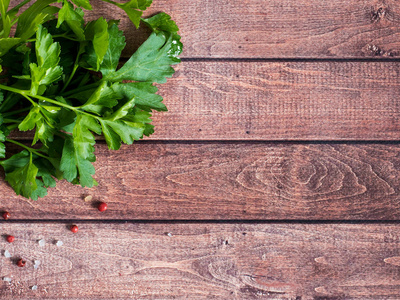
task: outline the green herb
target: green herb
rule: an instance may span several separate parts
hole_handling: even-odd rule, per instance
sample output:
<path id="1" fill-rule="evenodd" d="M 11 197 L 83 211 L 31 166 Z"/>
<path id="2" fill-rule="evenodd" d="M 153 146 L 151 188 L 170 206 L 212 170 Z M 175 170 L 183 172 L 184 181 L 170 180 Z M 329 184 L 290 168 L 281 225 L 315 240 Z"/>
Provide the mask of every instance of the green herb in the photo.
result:
<path id="1" fill-rule="evenodd" d="M 103 135 L 110 150 L 118 150 L 122 143 L 129 144 L 153 133 L 150 116 L 153 110 L 166 111 L 162 97 L 156 94 L 157 90 L 153 83 L 164 83 L 175 72 L 171 66 L 180 62 L 178 57 L 182 50 L 178 28 L 168 14 L 160 13 L 148 19 L 141 18 L 143 12 L 153 0 L 131 0 L 125 3 L 103 0 L 123 9 L 136 27 L 140 25 L 149 27 L 152 33 L 124 65 L 119 68 L 121 53 L 126 44 L 124 34 L 118 27 L 118 21 L 101 19 L 85 23 L 83 9 L 92 10 L 89 0 L 63 0 L 61 9 L 53 5 L 58 0 L 39 0 L 31 4 L 23 13 L 19 13 L 20 8 L 32 1 L 26 0 L 12 9 L 8 8 L 10 0 L 1 0 L 0 5 L 0 111 L 0 159 L 0 165 L 5 169 L 5 178 L 18 194 L 35 200 L 46 195 L 48 187 L 54 187 L 57 179 L 65 179 L 74 184 L 90 187 L 98 184 L 93 177 L 95 170 L 92 164 L 96 159 L 94 152 L 95 135 Z M 12 130 L 34 131 L 32 146 L 28 146 L 8 137 Z M 21 147 L 22 151 L 9 157 L 6 152 L 6 146 L 11 144 Z M 15 35 L 11 35 L 12 27 L 16 24 Z"/>

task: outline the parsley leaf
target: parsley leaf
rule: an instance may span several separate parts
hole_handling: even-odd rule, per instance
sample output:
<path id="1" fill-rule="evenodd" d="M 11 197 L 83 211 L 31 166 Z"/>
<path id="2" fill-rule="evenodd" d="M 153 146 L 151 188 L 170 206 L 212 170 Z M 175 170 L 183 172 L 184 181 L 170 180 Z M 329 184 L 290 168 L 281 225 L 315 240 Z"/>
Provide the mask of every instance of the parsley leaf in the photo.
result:
<path id="1" fill-rule="evenodd" d="M 85 29 L 86 40 L 92 41 L 93 48 L 96 55 L 96 70 L 99 70 L 101 64 L 107 52 L 109 42 L 108 25 L 107 21 L 103 18 L 99 18 L 99 19 L 95 21 L 89 22 Z"/>
<path id="2" fill-rule="evenodd" d="M 85 104 L 79 107 L 88 112 L 92 112 L 98 115 L 102 114 L 103 110 L 105 109 L 114 107 L 118 103 L 118 99 L 121 98 L 118 94 L 113 88 L 114 87 L 109 87 L 107 82 L 103 81 L 97 89 L 93 93 L 92 91 L 89 98 Z"/>
<path id="3" fill-rule="evenodd" d="M 76 4 L 76 5 L 88 10 L 92 10 L 92 7 L 89 1 L 90 0 L 72 0 L 72 2 Z"/>
<path id="4" fill-rule="evenodd" d="M 105 44 L 109 46 L 107 47 L 103 60 L 100 66 L 98 66 L 98 57 L 93 46 L 89 46 L 87 49 L 85 57 L 84 57 L 89 66 L 94 70 L 99 70 L 102 74 L 104 76 L 108 75 L 116 70 L 119 62 L 122 50 L 126 47 L 125 38 L 122 31 L 119 30 L 117 24 L 112 24 L 108 29 L 108 42 Z"/>
<path id="5" fill-rule="evenodd" d="M 123 3 L 118 3 L 113 1 L 107 0 L 103 0 L 106 2 L 111 3 L 115 5 L 124 10 L 134 25 L 138 28 L 140 23 L 141 17 L 143 13 L 143 11 L 147 8 L 152 4 L 152 0 L 130 0 L 129 2 Z"/>
<path id="6" fill-rule="evenodd" d="M 108 145 L 111 150 L 118 150 L 121 145 L 121 141 L 127 144 L 132 144 L 135 140 L 139 140 L 143 137 L 144 129 L 144 125 L 138 122 L 133 122 L 127 119 L 121 119 L 114 121 L 105 119 L 100 121 L 104 136 Z"/>
<path id="7" fill-rule="evenodd" d="M 168 14 L 162 12 L 150 18 L 141 20 L 156 33 L 164 32 L 170 36 L 172 41 L 171 43 L 171 47 L 169 52 L 169 56 L 175 58 L 177 62 L 181 62 L 177 58 L 182 52 L 183 46 L 180 40 L 182 38 L 178 34 L 178 27 Z"/>
<path id="8" fill-rule="evenodd" d="M 56 119 L 55 121 L 56 116 L 55 112 L 56 112 L 61 108 L 57 107 L 39 105 L 35 105 L 30 111 L 23 121 L 18 125 L 18 130 L 24 131 L 33 130 L 36 126 L 35 134 L 32 145 L 36 144 L 39 139 L 44 145 L 47 145 L 49 141 L 53 141 L 53 138 L 56 131 Z"/>
<path id="9" fill-rule="evenodd" d="M 30 155 L 30 159 L 21 167 L 16 169 L 8 174 L 7 172 L 5 179 L 8 181 L 10 185 L 14 187 L 15 191 L 18 195 L 31 196 L 38 188 L 37 184 L 36 179 L 38 173 L 38 169 L 32 162 L 32 155 Z"/>
<path id="10" fill-rule="evenodd" d="M 75 147 L 73 138 L 67 137 L 65 141 L 62 153 L 62 157 L 60 163 L 60 169 L 63 173 L 65 179 L 70 182 L 79 182 L 82 187 L 93 187 L 96 183 L 92 176 L 95 174 L 95 170 L 92 164 L 95 160 L 95 156 L 92 152 L 88 157 L 84 157 Z"/>
<path id="11" fill-rule="evenodd" d="M 101 129 L 95 118 L 82 114 L 78 114 L 77 118 L 76 123 L 73 130 L 73 140 L 75 149 L 78 151 L 83 158 L 87 158 L 91 156 L 94 151 L 95 138 L 92 131 L 100 135 L 101 133 Z"/>
<path id="12" fill-rule="evenodd" d="M 16 31 L 15 36 L 20 38 L 22 40 L 26 40 L 32 37 L 35 33 L 39 25 L 44 23 L 46 21 L 53 19 L 55 14 L 57 13 L 59 9 L 53 6 L 48 5 L 52 3 L 57 2 L 57 0 L 41 0 L 34 3 L 25 11 L 19 16 L 18 21 L 18 25 Z"/>
<path id="13" fill-rule="evenodd" d="M 136 106 L 144 110 L 149 110 L 154 109 L 158 111 L 167 111 L 167 107 L 162 103 L 163 98 L 159 95 L 155 93 L 159 90 L 150 82 L 131 82 L 123 84 L 114 85 L 114 89 L 119 93 L 120 97 L 124 97 L 128 99 L 135 99 Z"/>
<path id="14" fill-rule="evenodd" d="M 40 86 L 46 86 L 60 79 L 63 73 L 62 69 L 58 64 L 60 60 L 59 56 L 61 52 L 60 43 L 54 43 L 51 34 L 50 35 L 45 27 L 39 26 L 37 33 L 36 46 L 36 55 L 38 63 L 34 63 L 30 64 L 32 80 L 31 93 L 35 96 L 39 91 Z"/>
<path id="15" fill-rule="evenodd" d="M 125 80 L 150 82 L 165 83 L 167 78 L 172 76 L 175 71 L 171 66 L 180 62 L 180 60 L 169 53 L 173 45 L 173 39 L 171 35 L 169 36 L 163 32 L 158 33 L 154 32 L 150 36 L 139 48 L 125 64 L 123 67 L 114 73 L 110 74 L 106 77 L 107 80 L 115 82 L 119 82 Z"/>
<path id="16" fill-rule="evenodd" d="M 34 200 L 38 200 L 38 197 L 43 197 L 47 195 L 47 190 L 43 181 L 36 177 L 42 177 L 44 172 L 40 173 L 38 168 L 33 161 L 33 154 L 29 152 L 25 150 L 13 156 L 7 160 L 2 162 L 2 165 L 5 170 L 6 174 L 5 178 L 8 183 L 13 187 L 17 195 L 21 195 L 28 198 L 30 197 Z M 46 177 L 46 182 L 48 179 Z"/>
<path id="17" fill-rule="evenodd" d="M 84 25 L 83 12 L 80 8 L 74 9 L 72 4 L 67 1 L 64 1 L 64 3 L 60 11 L 59 11 L 57 27 L 60 27 L 63 23 L 64 21 L 75 34 L 78 39 L 79 40 L 84 42 L 85 38 L 83 26 Z"/>

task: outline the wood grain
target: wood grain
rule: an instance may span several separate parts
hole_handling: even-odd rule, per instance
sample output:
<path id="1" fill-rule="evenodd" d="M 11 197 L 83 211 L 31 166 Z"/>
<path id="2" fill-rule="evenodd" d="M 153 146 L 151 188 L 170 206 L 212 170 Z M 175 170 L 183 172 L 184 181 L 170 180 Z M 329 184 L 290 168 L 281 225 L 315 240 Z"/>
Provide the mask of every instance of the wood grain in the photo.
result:
<path id="1" fill-rule="evenodd" d="M 170 112 L 156 113 L 154 117 L 155 133 L 150 139 L 157 140 L 346 140 L 400 140 L 400 109 L 399 105 L 400 93 L 400 64 L 390 62 L 372 63 L 350 62 L 275 62 L 261 63 L 237 62 L 186 62 L 177 68 L 177 73 L 166 85 L 162 85 L 159 92 L 164 98 Z M 26 138 L 26 135 L 16 134 L 15 138 Z"/>
<path id="2" fill-rule="evenodd" d="M 62 181 L 47 197 L 36 202 L 15 196 L 0 173 L 0 210 L 10 210 L 13 221 L 0 221 L 0 278 L 12 277 L 11 283 L 0 281 L 0 299 L 101 299 L 105 298 L 152 299 L 284 299 L 288 300 L 321 299 L 397 299 L 400 294 L 400 224 L 339 224 L 343 220 L 400 220 L 400 144 L 324 143 L 308 143 L 304 141 L 397 141 L 400 137 L 399 111 L 400 71 L 398 62 L 347 61 L 334 59 L 383 58 L 398 58 L 400 54 L 400 2 L 393 0 L 341 0 L 335 1 L 253 0 L 249 1 L 229 0 L 156 0 L 145 16 L 164 10 L 177 20 L 185 47 L 182 57 L 188 59 L 177 68 L 177 75 L 160 89 L 171 112 L 154 114 L 156 132 L 151 141 L 123 147 L 120 152 L 109 152 L 103 142 L 96 147 L 98 188 L 83 189 Z M 102 2 L 95 0 L 93 13 L 88 14 L 87 21 L 101 16 L 111 19 L 121 19 L 121 28 L 126 31 L 127 41 L 124 57 L 129 57 L 150 33 L 143 29 L 135 30 L 123 12 Z M 337 224 L 289 223 L 293 220 L 337 220 Z M 181 220 L 161 223 L 116 222 L 118 220 Z M 70 233 L 66 220 L 78 222 L 80 229 L 77 234 Z M 110 208 L 102 214 L 96 208 L 99 201 L 106 201 Z M 285 60 L 301 58 L 329 58 L 318 62 Z M 19 269 L 14 263 L 21 257 L 27 260 L 27 266 Z M 4 241 L 7 234 L 13 234 L 17 239 L 12 245 Z M 262 224 L 262 220 L 287 220 L 288 223 Z M 277 59 L 284 60 L 264 62 L 246 58 Z M 37 270 L 32 267 L 34 259 L 42 261 Z M 237 220 L 259 220 L 259 224 L 244 223 Z M 12 259 L 4 258 L 4 249 L 11 252 Z M 41 248 L 37 240 L 45 238 L 47 244 Z M 205 220 L 209 222 L 188 223 L 182 220 Z M 218 220 L 231 220 L 237 223 L 217 223 Z M 45 219 L 57 219 L 61 222 L 41 222 Z M 14 133 L 14 137 L 24 139 L 28 136 Z M 58 248 L 54 242 L 62 240 L 64 245 Z M 207 61 L 208 58 L 223 58 L 218 61 Z M 302 141 L 297 143 L 281 142 L 287 140 Z M 37 291 L 30 290 L 33 285 L 39 286 Z"/>
<path id="3" fill-rule="evenodd" d="M 378 0 L 301 1 L 289 0 L 253 0 L 244 2 L 239 0 L 196 0 L 192 1 L 180 0 L 157 0 L 145 14 L 150 15 L 160 11 L 170 13 L 179 26 L 185 49 L 182 57 L 245 58 L 301 58 L 332 57 L 347 58 L 380 57 L 395 57 L 400 55 L 400 3 L 395 0 L 382 1 Z M 92 18 L 99 16 L 122 19 L 121 28 L 128 32 L 128 46 L 125 55 L 130 55 L 137 48 L 136 32 L 123 13 L 107 4 L 98 2 Z"/>
<path id="4" fill-rule="evenodd" d="M 177 22 L 185 47 L 182 57 L 235 58 L 335 58 L 398 57 L 400 53 L 400 3 L 395 0 L 347 0 L 327 1 L 311 0 L 307 1 L 283 0 L 253 0 L 249 1 L 231 0 L 158 0 L 144 13 L 146 17 L 162 11 L 167 12 Z M 147 34 L 145 29 L 137 31 L 122 10 L 99 0 L 92 0 L 94 11 L 86 13 L 86 20 L 92 20 L 101 16 L 110 19 L 121 19 L 121 29 L 126 30 L 127 46 L 123 56 L 130 56 L 144 40 Z M 22 0 L 13 0 L 11 6 L 15 5 Z"/>
<path id="5" fill-rule="evenodd" d="M 17 196 L 2 179 L 0 183 L 1 209 L 10 211 L 15 219 L 112 219 L 133 220 L 137 219 L 156 220 L 274 220 L 278 219 L 293 220 L 400 220 L 400 145 L 373 145 L 311 144 L 217 143 L 185 144 L 163 143 L 140 143 L 114 152 L 107 151 L 105 144 L 97 147 L 96 178 L 100 185 L 92 189 L 83 189 L 65 182 L 58 183 L 57 188 L 51 189 L 48 196 L 35 202 Z M 98 201 L 107 201 L 109 208 L 104 214 L 97 211 Z M 85 203 L 84 198 L 89 195 L 94 198 Z"/>
<path id="6" fill-rule="evenodd" d="M 17 240 L 11 245 L 1 240 L 1 247 L 8 250 L 15 259 L 21 257 L 27 260 L 27 267 L 19 268 L 4 256 L 0 259 L 1 275 L 12 278 L 11 284 L 2 282 L 0 289 L 1 299 L 29 298 L 74 299 L 130 298 L 137 299 L 298 299 L 396 299 L 400 292 L 400 225 L 372 225 L 364 224 L 352 225 L 260 224 L 256 225 L 244 224 L 97 224 L 87 223 L 79 224 L 80 230 L 76 235 L 69 232 L 65 224 L 11 224 L 1 223 L 1 232 L 14 234 Z M 37 240 L 44 238 L 48 243 L 43 247 L 39 247 Z M 41 260 L 39 268 L 34 270 L 32 260 Z M 53 244 L 57 239 L 65 242 L 61 248 Z M 38 291 L 29 290 L 32 285 L 38 285 Z"/>
<path id="7" fill-rule="evenodd" d="M 204 140 L 400 140 L 400 111 L 399 107 L 400 89 L 400 63 L 320 62 L 316 63 L 310 62 L 250 63 L 242 62 L 186 62 L 178 68 L 176 76 L 166 85 L 160 87 L 160 94 L 164 96 L 169 112 L 154 115 L 154 121 L 156 132 L 151 139 Z"/>

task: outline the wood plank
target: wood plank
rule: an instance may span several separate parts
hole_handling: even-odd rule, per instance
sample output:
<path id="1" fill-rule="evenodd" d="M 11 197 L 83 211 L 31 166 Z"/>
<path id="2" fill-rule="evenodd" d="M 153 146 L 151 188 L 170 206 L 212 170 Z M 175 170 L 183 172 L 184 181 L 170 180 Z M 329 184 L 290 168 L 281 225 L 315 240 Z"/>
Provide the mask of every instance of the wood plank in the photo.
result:
<path id="1" fill-rule="evenodd" d="M 381 145 L 303 144 L 225 143 L 184 144 L 164 143 L 139 143 L 134 146 L 126 146 L 116 152 L 108 152 L 105 145 L 97 147 L 96 178 L 100 185 L 92 189 L 83 189 L 65 182 L 58 183 L 57 187 L 49 190 L 49 196 L 35 202 L 17 196 L 2 179 L 0 183 L 1 204 L 0 210 L 10 210 L 14 219 L 68 219 L 177 220 L 275 220 L 279 219 L 294 220 L 400 220 L 400 145 Z M 100 213 L 96 208 L 99 201 L 107 201 L 109 208 L 105 213 Z M 89 195 L 94 198 L 85 203 L 84 198 Z"/>
<path id="2" fill-rule="evenodd" d="M 98 299 L 111 294 L 113 298 L 156 299 L 310 299 L 396 299 L 400 292 L 400 225 L 344 224 L 340 225 L 270 224 L 251 225 L 247 224 L 95 224 L 89 223 L 79 224 L 81 230 L 76 234 L 69 233 L 65 224 L 0 224 L 2 232 L 14 234 L 17 240 L 11 245 L 3 241 L 1 247 L 8 250 L 16 259 L 21 257 L 27 260 L 27 267 L 19 268 L 4 256 L 0 259 L 1 275 L 12 278 L 11 284 L 2 282 L 0 289 L 1 299 L 29 298 L 74 299 Z M 39 247 L 37 240 L 44 238 L 48 243 L 43 247 Z M 41 264 L 36 271 L 31 260 L 40 260 Z M 65 244 L 59 248 L 52 243 L 56 240 L 62 240 Z M 29 290 L 32 285 L 38 285 L 38 291 Z"/>
<path id="3" fill-rule="evenodd" d="M 154 115 L 155 134 L 150 138 L 154 140 L 380 140 L 400 140 L 400 134 L 400 75 L 400 63 L 322 62 L 273 62 L 259 63 L 237 62 L 186 62 L 177 68 L 177 73 L 166 85 L 162 85 L 159 92 L 165 99 L 169 112 L 158 113 Z M 17 134 L 15 138 L 22 138 L 26 135 Z"/>
<path id="4" fill-rule="evenodd" d="M 400 52 L 400 29 L 398 25 L 400 18 L 400 4 L 395 0 L 345 0 L 329 1 L 311 0 L 307 1 L 283 0 L 253 0 L 244 2 L 239 0 L 157 0 L 145 14 L 146 17 L 161 11 L 169 13 L 179 26 L 185 48 L 182 57 L 247 58 L 329 58 L 399 57 Z M 87 12 L 87 21 L 101 16 L 110 19 L 121 19 L 121 27 L 126 33 L 128 45 L 124 55 L 129 57 L 143 40 L 145 31 L 137 32 L 123 11 L 99 0 L 93 0 L 94 12 Z M 17 4 L 20 0 L 12 0 Z"/>
<path id="5" fill-rule="evenodd" d="M 175 77 L 165 86 L 160 86 L 160 94 L 164 96 L 169 112 L 155 115 L 156 132 L 151 138 L 162 140 L 178 139 L 183 140 L 371 140 L 400 140 L 400 111 L 399 107 L 400 89 L 400 63 L 302 62 L 254 63 L 238 62 L 187 62 L 180 66 Z"/>
<path id="6" fill-rule="evenodd" d="M 399 1 L 353 0 L 326 1 L 314 0 L 305 1 L 285 0 L 253 0 L 244 2 L 239 0 L 196 0 L 192 1 L 180 0 L 156 0 L 146 15 L 150 15 L 160 11 L 170 13 L 179 26 L 185 47 L 183 57 L 205 57 L 224 58 L 228 57 L 251 58 L 305 58 L 328 57 L 352 58 L 369 57 L 399 57 L 400 41 L 400 5 Z M 112 18 L 122 18 L 122 29 L 129 31 L 127 55 L 133 52 L 137 45 L 133 28 L 123 13 L 103 3 L 99 3 L 94 14 Z"/>

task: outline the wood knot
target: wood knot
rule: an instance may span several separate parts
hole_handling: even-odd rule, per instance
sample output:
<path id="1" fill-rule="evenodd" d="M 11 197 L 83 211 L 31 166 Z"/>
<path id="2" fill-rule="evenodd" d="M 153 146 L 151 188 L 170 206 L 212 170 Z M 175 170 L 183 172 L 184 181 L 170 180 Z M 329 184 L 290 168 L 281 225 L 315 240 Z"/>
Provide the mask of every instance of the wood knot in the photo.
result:
<path id="1" fill-rule="evenodd" d="M 384 261 L 385 263 L 390 264 L 396 266 L 400 266 L 400 257 L 398 256 L 393 257 L 385 258 Z"/>
<path id="2" fill-rule="evenodd" d="M 388 50 L 388 51 L 385 50 L 378 46 L 374 44 L 367 44 L 362 50 L 363 53 L 367 56 L 374 56 L 387 57 L 391 57 L 398 56 L 398 55 L 397 51 Z"/>
<path id="3" fill-rule="evenodd" d="M 318 257 L 313 260 L 316 262 L 322 264 L 329 264 L 326 259 L 325 257 Z"/>
<path id="4" fill-rule="evenodd" d="M 368 13 L 369 13 L 369 16 L 372 23 L 377 23 L 383 21 L 394 23 L 400 23 L 400 3 L 397 1 L 391 1 L 390 4 L 382 3 L 376 6 L 371 8 Z"/>
<path id="5" fill-rule="evenodd" d="M 375 45 L 367 45 L 367 50 L 374 56 L 382 56 L 384 53 L 384 51 L 379 47 Z"/>
<path id="6" fill-rule="evenodd" d="M 374 23 L 378 22 L 385 17 L 386 12 L 386 8 L 382 7 L 378 7 L 380 8 L 374 9 L 372 10 L 371 15 L 371 21 Z"/>
<path id="7" fill-rule="evenodd" d="M 324 286 L 319 286 L 321 287 L 317 287 L 313 290 L 315 290 L 315 292 L 322 294 L 328 294 L 328 293 Z"/>

